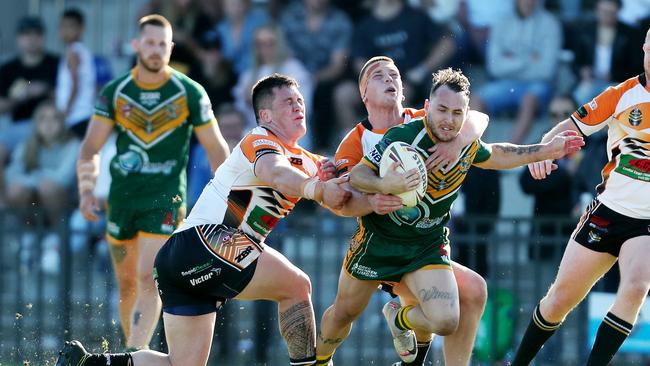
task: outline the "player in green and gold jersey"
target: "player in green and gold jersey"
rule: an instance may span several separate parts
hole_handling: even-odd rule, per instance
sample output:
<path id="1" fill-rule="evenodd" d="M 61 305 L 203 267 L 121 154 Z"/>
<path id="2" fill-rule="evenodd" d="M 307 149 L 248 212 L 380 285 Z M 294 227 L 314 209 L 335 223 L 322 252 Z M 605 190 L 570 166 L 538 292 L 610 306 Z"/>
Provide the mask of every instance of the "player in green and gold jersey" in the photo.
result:
<path id="1" fill-rule="evenodd" d="M 214 171 L 228 157 L 228 147 L 218 128 L 208 96 L 200 85 L 168 65 L 173 45 L 171 24 L 161 15 L 148 15 L 140 20 L 138 37 L 131 42 L 137 56 L 137 65 L 131 71 L 107 84 L 101 92 L 96 103 L 95 112 L 82 145 L 77 166 L 79 183 L 80 209 L 86 219 L 96 221 L 98 208 L 93 192 L 98 169 L 98 153 L 111 133 L 115 132 L 117 152 L 110 164 L 111 182 L 107 206 L 107 237 L 119 287 L 121 325 L 129 348 L 147 348 L 159 315 L 161 304 L 152 277 L 153 260 L 159 249 L 184 217 L 186 197 L 186 167 L 188 162 L 190 138 L 193 132 L 204 147 Z"/>

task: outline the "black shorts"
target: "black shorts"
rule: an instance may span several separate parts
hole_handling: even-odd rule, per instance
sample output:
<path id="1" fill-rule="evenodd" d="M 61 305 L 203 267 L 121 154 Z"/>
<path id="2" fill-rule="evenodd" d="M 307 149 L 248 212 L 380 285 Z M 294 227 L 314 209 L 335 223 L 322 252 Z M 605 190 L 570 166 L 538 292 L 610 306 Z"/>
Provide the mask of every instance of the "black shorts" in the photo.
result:
<path id="1" fill-rule="evenodd" d="M 624 242 L 632 238 L 650 235 L 650 220 L 646 219 L 639 219 L 626 216 L 612 210 L 596 199 L 595 198 L 585 211 L 571 237 L 580 244 L 592 250 L 599 252 L 606 252 L 618 257 L 622 246 Z"/>
<path id="2" fill-rule="evenodd" d="M 154 264 L 154 281 L 161 297 L 164 312 L 176 315 L 201 315 L 217 311 L 221 304 L 239 294 L 251 280 L 256 268 L 258 258 L 264 248 L 255 239 L 238 230 L 222 225 L 201 225 L 173 234 L 163 246 L 157 255 Z"/>

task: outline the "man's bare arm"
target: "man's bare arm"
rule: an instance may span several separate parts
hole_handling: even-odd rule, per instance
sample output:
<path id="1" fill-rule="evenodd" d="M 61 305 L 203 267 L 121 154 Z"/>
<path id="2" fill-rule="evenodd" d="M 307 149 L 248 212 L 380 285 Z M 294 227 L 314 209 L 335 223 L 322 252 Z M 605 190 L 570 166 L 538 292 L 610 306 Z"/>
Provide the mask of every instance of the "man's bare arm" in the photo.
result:
<path id="1" fill-rule="evenodd" d="M 205 150 L 211 166 L 211 171 L 214 173 L 218 167 L 222 164 L 229 155 L 229 148 L 227 143 L 223 137 L 216 122 L 211 124 L 194 129 L 194 132 L 197 138 Z"/>
<path id="2" fill-rule="evenodd" d="M 398 164 L 394 163 L 385 176 L 381 178 L 368 166 L 363 163 L 359 163 L 354 167 L 350 173 L 350 185 L 359 191 L 365 193 L 398 194 L 416 189 L 419 183 L 419 176 L 416 169 L 412 169 L 404 173 L 398 173 L 396 170 Z"/>

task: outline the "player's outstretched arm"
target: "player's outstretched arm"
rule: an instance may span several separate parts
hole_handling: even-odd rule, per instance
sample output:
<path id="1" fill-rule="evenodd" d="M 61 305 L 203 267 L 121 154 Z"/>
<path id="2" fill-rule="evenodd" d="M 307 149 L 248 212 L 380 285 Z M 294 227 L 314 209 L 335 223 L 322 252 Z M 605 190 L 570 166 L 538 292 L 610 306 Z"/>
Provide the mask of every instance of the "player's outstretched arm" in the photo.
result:
<path id="1" fill-rule="evenodd" d="M 428 149 L 431 154 L 424 163 L 428 171 L 436 171 L 458 159 L 462 149 L 476 140 L 481 138 L 487 127 L 489 122 L 489 115 L 478 111 L 470 110 L 467 115 L 465 122 L 462 127 L 458 136 L 449 142 L 438 142 L 432 147 Z"/>
<path id="2" fill-rule="evenodd" d="M 278 154 L 267 154 L 258 158 L 255 165 L 255 175 L 275 189 L 288 196 L 295 197 L 301 197 L 313 200 L 324 206 L 336 209 L 340 209 L 350 197 L 350 193 L 340 186 L 347 181 L 347 177 L 335 178 L 323 183 L 316 177 L 310 177 L 301 171 L 290 165 L 286 158 Z"/>
<path id="3" fill-rule="evenodd" d="M 487 145 L 491 148 L 491 155 L 489 159 L 476 165 L 482 168 L 489 169 L 508 169 L 538 161 L 559 159 L 566 155 L 573 153 L 581 149 L 584 144 L 584 138 L 574 131 L 564 131 L 552 137 L 550 142 L 532 145 L 516 145 L 508 143 L 499 143 Z M 557 168 L 556 165 L 553 170 Z"/>
<path id="4" fill-rule="evenodd" d="M 113 130 L 113 125 L 93 118 L 90 123 L 86 134 L 81 144 L 80 150 L 77 162 L 77 174 L 79 195 L 80 199 L 79 206 L 81 214 L 86 220 L 95 221 L 99 218 L 97 213 L 100 209 L 99 205 L 94 194 L 96 179 L 99 173 L 99 151 L 106 142 Z"/>
<path id="5" fill-rule="evenodd" d="M 536 162 L 528 164 L 528 168 L 533 178 L 538 180 L 541 179 L 545 179 L 554 169 L 554 165 L 552 160 L 543 160 L 545 161 Z M 552 129 L 543 136 L 541 143 L 545 143 L 550 141 L 554 136 L 565 131 L 574 131 L 582 134 L 582 133 L 571 119 L 566 119 L 552 128 Z"/>

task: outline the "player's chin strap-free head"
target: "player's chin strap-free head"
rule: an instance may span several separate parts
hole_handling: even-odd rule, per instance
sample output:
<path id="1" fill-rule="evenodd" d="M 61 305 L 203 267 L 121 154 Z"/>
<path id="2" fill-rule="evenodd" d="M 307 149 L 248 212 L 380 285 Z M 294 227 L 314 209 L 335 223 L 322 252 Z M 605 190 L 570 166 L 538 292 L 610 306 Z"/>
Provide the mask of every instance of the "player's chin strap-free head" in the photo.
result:
<path id="1" fill-rule="evenodd" d="M 367 89 L 367 86 L 371 73 L 379 67 L 381 62 L 386 62 L 394 64 L 394 60 L 389 57 L 385 56 L 375 56 L 368 60 L 363 66 L 359 74 L 358 84 L 361 97 L 365 102 L 365 97 Z"/>

